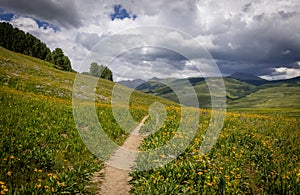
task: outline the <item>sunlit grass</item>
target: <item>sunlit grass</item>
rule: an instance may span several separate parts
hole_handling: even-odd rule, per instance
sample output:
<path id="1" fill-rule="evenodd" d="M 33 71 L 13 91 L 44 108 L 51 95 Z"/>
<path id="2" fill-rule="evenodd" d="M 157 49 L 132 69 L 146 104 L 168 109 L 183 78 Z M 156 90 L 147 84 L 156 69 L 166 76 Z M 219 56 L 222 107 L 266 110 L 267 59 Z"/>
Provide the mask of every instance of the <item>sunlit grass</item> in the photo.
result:
<path id="1" fill-rule="evenodd" d="M 300 189 L 299 183 L 300 179 L 300 149 L 299 145 L 300 139 L 300 122 L 295 118 L 287 118 L 280 116 L 267 116 L 256 114 L 235 114 L 227 113 L 225 124 L 216 144 L 210 152 L 203 156 L 199 154 L 199 149 L 202 142 L 204 133 L 209 123 L 209 115 L 205 115 L 202 111 L 199 130 L 194 139 L 185 152 L 170 163 L 162 167 L 147 171 L 133 173 L 132 186 L 132 193 L 135 194 L 297 194 Z M 171 138 L 176 135 L 176 128 L 179 121 L 175 113 L 166 120 L 168 125 L 164 126 L 153 135 L 144 140 L 141 147 L 143 151 L 153 148 L 160 147 Z"/>

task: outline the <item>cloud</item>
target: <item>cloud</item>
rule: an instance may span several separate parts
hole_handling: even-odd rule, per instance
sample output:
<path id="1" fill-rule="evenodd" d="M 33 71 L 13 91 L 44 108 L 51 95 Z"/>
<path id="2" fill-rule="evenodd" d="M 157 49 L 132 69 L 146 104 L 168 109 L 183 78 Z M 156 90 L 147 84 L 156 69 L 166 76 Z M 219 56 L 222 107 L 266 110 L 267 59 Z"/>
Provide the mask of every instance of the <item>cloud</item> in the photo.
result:
<path id="1" fill-rule="evenodd" d="M 184 63 L 184 58 L 180 57 L 184 52 L 190 60 L 198 60 L 199 56 L 205 49 L 213 56 L 221 71 L 225 74 L 231 74 L 235 72 L 244 72 L 259 75 L 272 75 L 285 66 L 289 70 L 281 72 L 289 77 L 291 70 L 297 69 L 294 64 L 300 61 L 300 27 L 299 23 L 300 13 L 300 2 L 296 0 L 273 1 L 267 0 L 244 0 L 240 1 L 230 0 L 190 0 L 186 1 L 172 0 L 161 1 L 157 0 L 121 1 L 89 0 L 85 1 L 77 0 L 56 1 L 52 0 L 35 0 L 31 1 L 17 0 L 0 0 L 0 7 L 8 13 L 18 14 L 22 17 L 11 22 L 18 27 L 35 35 L 52 48 L 61 47 L 71 59 L 74 68 L 78 70 L 85 57 L 89 53 L 95 57 L 94 61 L 105 62 L 113 56 L 119 55 L 123 48 L 140 47 L 151 40 L 152 45 L 163 45 L 167 48 L 176 48 L 178 54 L 160 48 L 152 49 L 148 48 L 133 50 L 119 57 L 119 67 L 114 71 L 122 71 L 129 68 L 154 65 L 161 67 L 152 69 L 158 78 L 165 76 L 166 72 L 160 69 L 166 63 L 178 68 L 180 67 L 182 71 L 187 71 L 185 75 L 192 74 L 191 67 Z M 131 28 L 141 27 L 147 25 L 166 26 L 187 33 L 192 37 L 185 37 L 177 32 L 169 33 L 149 32 L 148 37 L 141 37 L 135 33 L 125 33 L 115 34 Z M 43 28 L 43 24 L 38 24 L 37 19 L 59 27 L 58 31 Z M 97 49 L 91 50 L 98 43 L 105 44 L 105 51 L 101 51 L 102 56 L 97 56 Z M 102 43 L 106 39 L 110 39 L 109 36 L 115 40 Z M 195 44 L 196 39 L 202 46 Z M 32 18 L 35 22 L 25 18 Z M 142 68 L 144 74 L 148 73 Z"/>
<path id="2" fill-rule="evenodd" d="M 79 32 L 76 36 L 75 41 L 87 49 L 90 50 L 102 39 L 97 35 L 99 34 L 93 33 Z"/>
<path id="3" fill-rule="evenodd" d="M 26 16 L 30 16 L 42 19 L 43 20 L 50 21 L 59 26 L 60 25 L 67 27 L 73 26 L 76 27 L 80 26 L 82 23 L 80 16 L 77 9 L 76 3 L 72 0 L 57 1 L 55 0 L 33 0 L 29 1 L 23 0 L 0 0 L 0 6 L 9 10 Z"/>
<path id="4" fill-rule="evenodd" d="M 14 26 L 23 30 L 26 32 L 29 32 L 36 31 L 40 30 L 38 25 L 36 21 L 30 18 L 26 17 L 17 17 L 19 18 L 15 18 L 10 21 L 13 25 Z"/>
<path id="5" fill-rule="evenodd" d="M 300 76 L 300 68 L 298 69 L 289 68 L 285 67 L 278 67 L 280 68 L 275 68 L 271 74 L 262 76 L 261 77 L 268 80 L 272 80 L 287 79 Z"/>

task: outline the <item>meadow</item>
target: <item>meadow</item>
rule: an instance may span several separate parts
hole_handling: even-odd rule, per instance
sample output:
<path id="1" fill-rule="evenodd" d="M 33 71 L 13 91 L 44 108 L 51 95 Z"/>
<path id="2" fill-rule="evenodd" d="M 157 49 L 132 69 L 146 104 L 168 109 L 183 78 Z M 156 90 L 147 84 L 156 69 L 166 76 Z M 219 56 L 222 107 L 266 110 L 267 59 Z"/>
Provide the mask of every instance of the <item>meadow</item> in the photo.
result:
<path id="1" fill-rule="evenodd" d="M 210 109 L 202 109 L 186 108 L 188 112 L 183 121 L 185 131 L 177 131 L 181 123 L 181 116 L 185 110 L 181 110 L 179 105 L 167 100 L 135 91 L 130 98 L 130 112 L 137 123 L 146 115 L 150 115 L 141 131 L 150 135 L 144 139 L 140 147 L 141 151 L 150 151 L 146 154 L 151 158 L 151 151 L 168 144 L 170 140 L 175 139 L 175 147 L 180 147 L 181 141 L 195 133 L 187 147 L 179 156 L 172 157 L 166 153 L 162 153 L 147 160 L 158 158 L 170 162 L 162 166 L 150 170 L 132 172 L 131 189 L 132 194 L 300 194 L 300 131 L 299 110 L 291 108 L 283 109 L 281 113 L 271 109 L 241 110 L 236 108 L 226 114 L 225 123 L 216 143 L 210 151 L 203 156 L 199 151 L 212 115 Z M 61 71 L 53 68 L 51 64 L 43 61 L 6 50 L 0 47 L 0 177 L 0 194 L 92 194 L 96 192 L 88 188 L 92 175 L 103 167 L 103 163 L 90 152 L 82 140 L 74 121 L 72 105 L 72 88 L 74 83 L 75 73 Z M 111 103 L 112 90 L 115 84 L 100 78 L 97 88 L 95 107 L 98 118 L 105 132 L 116 144 L 121 145 L 128 136 L 128 132 L 121 128 L 114 116 Z M 165 106 L 165 112 L 148 112 L 149 107 L 154 102 L 159 102 Z M 145 166 L 145 155 L 137 158 L 137 166 Z M 167 149 L 179 151 L 171 145 Z M 195 125 L 193 121 L 198 117 L 199 121 Z M 290 111 L 295 114 L 286 116 Z M 128 108 L 120 106 L 120 110 Z M 86 94 L 76 94 L 81 97 Z M 124 91 L 129 90 L 123 86 Z"/>
<path id="2" fill-rule="evenodd" d="M 103 163 L 89 151 L 82 140 L 74 122 L 72 106 L 72 88 L 76 74 L 55 69 L 47 62 L 6 50 L 0 47 L 0 119 L 0 194 L 29 194 L 60 193 L 73 194 L 78 193 L 85 194 L 92 193 L 86 187 L 94 173 L 102 168 Z M 121 145 L 128 135 L 118 124 L 114 118 L 110 102 L 112 89 L 115 83 L 100 79 L 97 89 L 98 94 L 96 98 L 96 112 L 103 129 L 111 140 L 117 144 Z M 147 106 L 156 101 L 169 102 L 158 98 L 148 96 L 135 91 L 132 97 L 133 101 L 129 108 L 134 119 L 138 121 L 146 114 Z M 170 105 L 175 104 L 169 101 Z"/>
<path id="3" fill-rule="evenodd" d="M 227 113 L 225 123 L 217 142 L 211 150 L 204 155 L 198 153 L 202 142 L 205 131 L 209 124 L 209 114 L 202 110 L 202 115 L 197 133 L 195 137 L 185 152 L 170 163 L 164 166 L 147 171 L 137 171 L 132 174 L 133 178 L 131 181 L 133 194 L 298 194 L 300 191 L 300 149 L 299 145 L 300 137 L 300 121 L 296 118 L 288 118 L 280 116 L 270 116 L 254 114 L 241 114 Z M 168 125 L 164 126 L 158 131 L 145 139 L 140 147 L 142 151 L 152 150 L 166 143 L 172 136 L 176 135 L 176 131 L 180 118 L 174 113 L 168 117 L 166 122 Z M 169 158 L 162 154 L 161 158 Z"/>

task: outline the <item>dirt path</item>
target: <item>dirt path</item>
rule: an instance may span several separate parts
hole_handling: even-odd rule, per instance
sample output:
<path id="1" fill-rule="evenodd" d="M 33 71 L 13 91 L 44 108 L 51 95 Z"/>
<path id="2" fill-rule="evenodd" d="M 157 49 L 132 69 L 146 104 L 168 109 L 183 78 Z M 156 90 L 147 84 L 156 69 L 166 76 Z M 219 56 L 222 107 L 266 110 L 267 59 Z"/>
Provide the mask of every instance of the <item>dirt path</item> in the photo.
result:
<path id="1" fill-rule="evenodd" d="M 130 190 L 130 186 L 128 182 L 132 179 L 129 175 L 130 169 L 134 164 L 134 161 L 140 144 L 144 137 L 139 134 L 139 130 L 144 123 L 148 116 L 145 116 L 141 122 L 134 130 L 125 141 L 123 145 L 111 156 L 110 160 L 106 163 L 104 168 L 99 173 L 94 176 L 93 182 L 100 183 L 99 186 L 100 189 L 98 189 L 96 194 L 107 195 L 128 195 Z M 101 177 L 102 173 L 104 176 L 104 178 Z"/>

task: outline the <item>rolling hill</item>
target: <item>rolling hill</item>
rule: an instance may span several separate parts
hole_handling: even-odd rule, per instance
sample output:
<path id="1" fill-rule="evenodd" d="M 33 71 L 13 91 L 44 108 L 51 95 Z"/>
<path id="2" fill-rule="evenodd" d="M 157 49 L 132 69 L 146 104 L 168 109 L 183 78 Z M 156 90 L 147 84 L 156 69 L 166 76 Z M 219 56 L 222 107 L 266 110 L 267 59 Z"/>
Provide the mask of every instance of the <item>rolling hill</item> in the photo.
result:
<path id="1" fill-rule="evenodd" d="M 62 71 L 54 68 L 51 63 L 6 50 L 0 47 L 0 190 L 1 194 L 97 194 L 91 183 L 92 175 L 103 168 L 103 161 L 98 154 L 109 155 L 114 148 L 109 144 L 90 149 L 89 144 L 98 143 L 107 136 L 118 145 L 124 143 L 130 132 L 122 127 L 113 111 L 112 101 L 114 87 L 118 86 L 118 90 L 125 93 L 132 90 L 107 80 L 99 79 L 94 94 L 86 94 L 84 88 L 90 87 L 83 82 L 97 79 L 83 74 L 81 82 L 77 83 L 82 90 L 74 91 L 74 81 L 76 73 Z M 210 139 L 215 139 L 215 129 L 219 120 L 211 120 L 214 113 L 207 109 L 182 108 L 174 102 L 134 90 L 130 97 L 129 108 L 123 105 L 114 105 L 116 109 L 130 112 L 135 121 L 140 121 L 144 116 L 149 114 L 150 118 L 142 128 L 142 132 L 152 133 L 144 139 L 139 147 L 142 152 L 136 158 L 138 166 L 150 166 L 164 161 L 169 163 L 151 170 L 131 172 L 131 194 L 180 194 L 184 193 L 195 194 L 213 194 L 217 192 L 231 194 L 238 192 L 242 194 L 282 194 L 287 193 L 294 194 L 299 191 L 298 181 L 299 177 L 299 119 L 282 116 L 270 116 L 242 113 L 227 113 L 224 125 L 216 143 L 206 155 L 199 154 L 203 145 L 205 149 Z M 269 102 L 259 102 L 265 95 L 276 94 L 273 98 L 282 103 L 289 96 L 292 107 L 297 102 L 299 79 L 293 79 L 288 82 L 283 81 L 257 86 L 231 78 L 224 78 L 227 89 L 227 95 L 233 103 L 240 100 L 240 105 L 250 106 L 246 104 L 251 99 L 265 107 Z M 82 123 L 76 127 L 72 95 L 81 102 L 85 110 L 95 109 L 97 118 L 105 133 L 99 137 L 99 129 Z M 172 92 L 166 86 L 159 84 L 162 80 L 155 78 L 149 83 L 160 96 L 172 96 Z M 207 90 L 206 82 L 201 78 L 190 78 L 192 88 L 199 92 Z M 166 108 L 166 112 L 159 112 L 151 119 L 151 109 L 148 113 L 149 106 L 154 102 L 162 103 Z M 164 81 L 175 87 L 185 85 L 187 80 L 169 79 Z M 203 102 L 209 104 L 207 93 L 198 94 L 198 98 L 203 98 Z M 183 95 L 185 99 L 189 96 L 187 88 L 182 88 Z M 93 95 L 96 101 L 91 103 L 84 98 Z M 87 111 L 80 114 L 85 119 L 91 119 Z M 183 151 L 177 157 L 177 151 Z M 165 146 L 163 150 L 155 150 Z M 121 118 L 127 119 L 124 114 Z M 191 141 L 186 142 L 189 136 Z M 186 115 L 183 119 L 183 111 Z M 162 152 L 156 155 L 156 151 Z"/>
<path id="2" fill-rule="evenodd" d="M 236 73 L 228 77 L 223 78 L 226 90 L 227 105 L 229 109 L 248 108 L 300 108 L 300 77 L 290 79 L 270 81 L 262 79 L 256 76 L 242 73 Z M 200 77 L 198 78 L 176 79 L 175 78 L 169 79 L 152 79 L 137 86 L 135 88 L 146 93 L 165 98 L 179 103 L 178 97 L 171 88 L 175 87 L 184 98 L 187 98 L 191 95 L 185 92 L 189 87 L 185 85 L 188 79 L 197 94 L 200 107 L 210 107 L 210 101 L 211 97 L 205 79 Z"/>
<path id="3" fill-rule="evenodd" d="M 8 189 L 11 194 L 46 194 L 50 193 L 85 194 L 90 194 L 86 186 L 93 173 L 99 170 L 104 164 L 92 153 L 81 136 L 91 136 L 86 138 L 92 142 L 97 140 L 97 136 L 93 137 L 92 127 L 83 124 L 78 130 L 75 124 L 72 102 L 72 93 L 76 73 L 63 71 L 54 68 L 54 65 L 39 59 L 13 52 L 0 47 L 0 148 L 0 171 L 1 193 L 5 193 L 2 188 Z M 117 144 L 121 145 L 128 136 L 129 132 L 124 130 L 116 120 L 111 106 L 112 91 L 116 84 L 107 80 L 99 79 L 95 96 L 95 103 L 86 103 L 85 109 L 95 109 L 97 116 L 106 135 Z M 149 105 L 154 102 L 160 102 L 167 106 L 178 106 L 173 102 L 140 92 L 134 91 L 130 97 L 129 108 L 117 105 L 114 107 L 123 113 L 130 112 L 137 123 L 147 114 Z M 99 147 L 98 152 L 102 152 L 107 156 L 115 148 L 108 146 Z M 83 100 L 89 94 L 85 94 L 84 92 L 74 92 L 74 96 Z M 82 75 L 85 80 L 97 79 L 90 76 Z M 118 89 L 127 92 L 128 88 L 119 85 Z M 90 117 L 83 112 L 82 117 Z M 87 86 L 82 84 L 82 88 Z"/>

